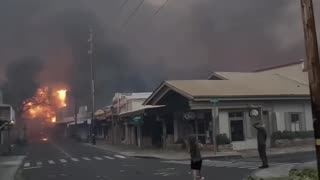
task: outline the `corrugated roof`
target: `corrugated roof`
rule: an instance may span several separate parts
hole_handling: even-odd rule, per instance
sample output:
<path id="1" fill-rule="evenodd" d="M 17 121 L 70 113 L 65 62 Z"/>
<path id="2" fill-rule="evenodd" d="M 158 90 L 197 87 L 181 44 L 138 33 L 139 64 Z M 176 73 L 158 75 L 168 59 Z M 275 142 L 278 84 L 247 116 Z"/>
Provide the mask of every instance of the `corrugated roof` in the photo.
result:
<path id="1" fill-rule="evenodd" d="M 188 80 L 166 81 L 165 84 L 172 88 L 185 93 L 190 96 L 195 97 L 218 97 L 251 96 L 305 96 L 309 95 L 309 90 L 308 86 L 298 82 L 281 77 L 277 75 L 258 74 L 253 76 L 246 76 L 245 78 L 241 78 L 226 80 Z"/>

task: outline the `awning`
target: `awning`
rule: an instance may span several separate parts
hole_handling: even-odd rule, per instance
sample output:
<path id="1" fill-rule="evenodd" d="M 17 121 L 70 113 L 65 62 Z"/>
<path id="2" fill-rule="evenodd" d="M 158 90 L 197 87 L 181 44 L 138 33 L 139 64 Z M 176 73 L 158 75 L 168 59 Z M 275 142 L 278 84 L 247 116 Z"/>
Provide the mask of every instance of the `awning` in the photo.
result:
<path id="1" fill-rule="evenodd" d="M 160 108 L 165 106 L 163 105 L 154 106 L 150 105 L 146 105 L 138 109 L 132 111 L 124 112 L 119 114 L 120 117 L 128 117 L 134 115 L 138 115 L 136 114 L 143 113 L 145 110 L 150 109 L 155 109 Z"/>

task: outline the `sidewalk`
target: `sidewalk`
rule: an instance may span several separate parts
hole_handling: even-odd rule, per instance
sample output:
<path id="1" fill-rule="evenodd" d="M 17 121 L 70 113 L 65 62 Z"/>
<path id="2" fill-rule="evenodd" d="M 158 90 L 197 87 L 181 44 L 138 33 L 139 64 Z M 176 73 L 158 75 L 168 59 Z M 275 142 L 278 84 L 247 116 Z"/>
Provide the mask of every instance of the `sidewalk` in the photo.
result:
<path id="1" fill-rule="evenodd" d="M 306 145 L 304 146 L 299 146 L 287 147 L 275 148 L 271 148 L 267 149 L 267 154 L 270 155 L 278 155 L 287 154 L 303 152 L 308 152 L 315 151 L 315 149 L 314 145 Z M 252 150 L 244 150 L 238 151 L 242 156 L 242 157 L 246 158 L 249 157 L 253 157 L 258 156 L 258 151 L 254 149 L 250 149 Z"/>
<path id="2" fill-rule="evenodd" d="M 311 161 L 313 162 L 309 162 L 297 165 L 293 164 L 289 164 L 276 166 L 265 169 L 258 170 L 252 173 L 251 177 L 258 179 L 264 179 L 281 178 L 288 177 L 290 169 L 296 169 L 300 170 L 305 169 L 316 169 L 316 161 Z"/>
<path id="3" fill-rule="evenodd" d="M 15 175 L 24 158 L 24 156 L 0 156 L 0 179 L 3 180 L 13 180 L 15 179 Z"/>
<path id="4" fill-rule="evenodd" d="M 189 155 L 187 151 L 166 150 L 158 149 L 142 149 L 135 146 L 117 145 L 113 145 L 107 144 L 103 141 L 97 141 L 97 143 L 94 147 L 106 150 L 111 152 L 115 152 L 127 156 L 132 157 L 149 158 L 153 158 L 171 160 L 184 160 L 189 159 Z M 258 157 L 258 151 L 254 149 L 252 150 L 233 151 L 225 152 L 218 152 L 215 154 L 211 151 L 202 151 L 203 158 L 239 158 Z M 311 146 L 297 147 L 271 148 L 267 150 L 268 155 L 277 155 L 294 153 L 301 152 L 308 152 L 316 150 L 313 145 L 309 145 Z M 89 143 L 85 145 L 90 145 Z"/>
<path id="5" fill-rule="evenodd" d="M 163 159 L 168 160 L 186 160 L 190 158 L 189 152 L 185 151 L 163 150 L 161 149 L 142 149 L 135 147 L 130 146 L 130 147 L 123 145 L 117 145 L 117 146 L 106 144 L 107 143 L 97 141 L 97 143 L 94 147 L 108 151 L 118 153 L 122 155 L 130 157 L 147 158 Z M 205 158 L 223 158 L 232 157 L 236 158 L 237 157 L 241 157 L 241 154 L 235 151 L 227 152 L 219 152 L 215 154 L 211 151 L 203 151 L 202 153 L 202 157 Z M 94 145 L 88 144 L 85 145 L 93 146 Z"/>

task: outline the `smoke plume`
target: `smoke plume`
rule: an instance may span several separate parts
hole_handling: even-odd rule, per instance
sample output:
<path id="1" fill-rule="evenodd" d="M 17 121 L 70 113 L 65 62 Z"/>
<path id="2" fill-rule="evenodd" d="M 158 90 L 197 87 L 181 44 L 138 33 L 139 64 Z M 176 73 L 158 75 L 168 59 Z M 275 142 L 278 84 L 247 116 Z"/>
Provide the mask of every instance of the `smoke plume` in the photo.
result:
<path id="1" fill-rule="evenodd" d="M 125 1 L 113 0 L 104 1 L 92 0 L 72 0 L 64 1 L 28 0 L 28 2 L 16 0 L 2 0 L 0 4 L 0 21 L 1 25 L 0 34 L 0 80 L 8 79 L 3 72 L 10 61 L 18 58 L 32 56 L 40 57 L 44 64 L 39 76 L 30 78 L 34 80 L 38 79 L 41 85 L 62 86 L 69 88 L 80 100 L 81 105 L 90 104 L 90 67 L 88 53 L 88 46 L 89 28 L 93 28 L 94 36 L 94 56 L 97 103 L 98 107 L 108 105 L 114 92 L 137 91 L 150 91 L 155 88 L 160 81 L 167 79 L 187 79 L 204 78 L 214 70 L 227 71 L 245 71 L 299 60 L 304 57 L 303 38 L 300 5 L 298 1 L 282 0 L 284 1 L 272 0 L 265 1 L 243 0 L 238 2 L 230 0 L 170 0 L 159 12 L 155 14 L 166 0 L 146 0 L 137 12 L 133 13 L 141 0 L 131 0 L 122 6 Z"/>

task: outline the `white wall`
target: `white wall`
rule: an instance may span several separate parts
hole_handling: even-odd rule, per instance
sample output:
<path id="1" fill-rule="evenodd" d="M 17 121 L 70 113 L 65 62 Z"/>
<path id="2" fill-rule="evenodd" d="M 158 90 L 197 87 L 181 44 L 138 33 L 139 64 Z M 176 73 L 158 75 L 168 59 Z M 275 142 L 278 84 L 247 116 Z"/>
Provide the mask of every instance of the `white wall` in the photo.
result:
<path id="1" fill-rule="evenodd" d="M 132 99 L 131 101 L 130 99 L 132 106 L 132 110 L 135 110 L 143 108 L 145 106 L 142 105 L 145 100 L 146 99 Z"/>
<path id="2" fill-rule="evenodd" d="M 226 134 L 230 139 L 230 126 L 228 112 L 226 111 L 219 111 L 219 130 L 220 132 L 218 133 L 222 134 Z"/>
<path id="3" fill-rule="evenodd" d="M 304 113 L 305 117 L 306 125 L 306 130 L 313 130 L 313 123 L 311 107 L 310 102 L 306 100 L 299 100 L 291 101 L 287 100 L 289 101 L 279 101 L 269 102 L 265 103 L 265 107 L 269 109 L 274 112 L 276 117 L 277 129 L 278 131 L 282 131 L 286 130 L 285 123 L 285 113 L 292 112 Z"/>

